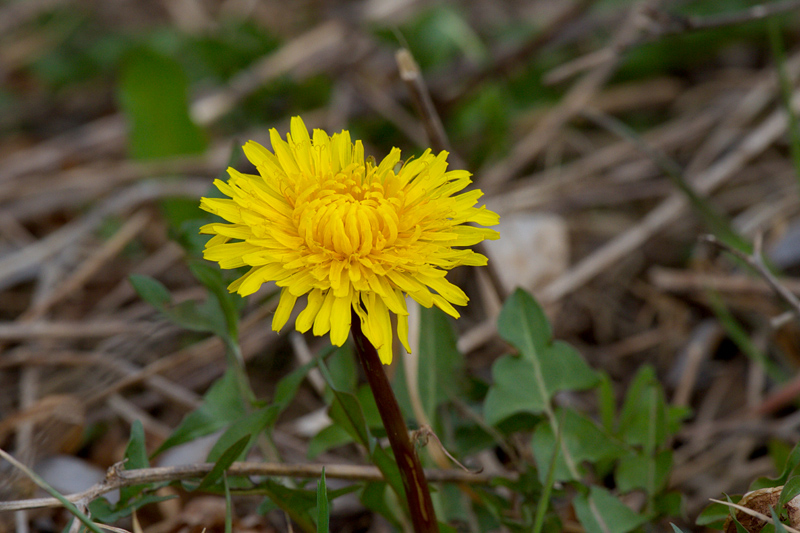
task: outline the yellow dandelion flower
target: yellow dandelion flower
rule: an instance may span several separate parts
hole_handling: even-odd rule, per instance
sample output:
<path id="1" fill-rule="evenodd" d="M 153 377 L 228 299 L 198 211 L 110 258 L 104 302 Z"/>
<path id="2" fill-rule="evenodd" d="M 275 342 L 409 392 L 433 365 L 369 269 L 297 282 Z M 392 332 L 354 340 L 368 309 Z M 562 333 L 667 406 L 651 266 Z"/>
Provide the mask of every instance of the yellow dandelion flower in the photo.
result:
<path id="1" fill-rule="evenodd" d="M 252 140 L 244 144 L 244 152 L 261 175 L 247 175 L 229 167 L 229 181 L 215 180 L 216 187 L 231 199 L 201 198 L 201 208 L 230 222 L 203 225 L 201 233 L 214 235 L 207 243 L 203 256 L 227 269 L 247 266 L 251 269 L 228 287 L 243 296 L 254 293 L 264 282 L 273 281 L 283 290 L 271 325 L 277 332 L 286 324 L 298 298 L 307 295 L 307 304 L 296 320 L 296 330 L 321 335 L 330 332 L 331 343 L 341 346 L 349 335 L 353 308 L 360 319 L 363 332 L 387 365 L 392 361 L 392 335 L 390 312 L 397 315 L 397 334 L 408 351 L 408 315 L 405 294 L 427 308 L 435 305 L 455 318 L 459 316 L 452 304 L 465 305 L 469 299 L 462 290 L 445 279 L 446 271 L 459 265 L 486 265 L 486 257 L 463 247 L 500 236 L 495 230 L 467 225 L 472 222 L 485 226 L 497 225 L 500 216 L 484 207 L 474 207 L 482 194 L 478 189 L 456 195 L 471 182 L 468 171 L 447 169 L 447 151 L 435 155 L 429 150 L 399 167 L 400 150 L 395 147 L 379 165 L 365 158 L 362 142 L 352 143 L 348 130 L 332 136 L 316 128 L 311 136 L 301 118 L 294 117 L 285 141 L 274 128 L 270 132 L 273 153 Z"/>

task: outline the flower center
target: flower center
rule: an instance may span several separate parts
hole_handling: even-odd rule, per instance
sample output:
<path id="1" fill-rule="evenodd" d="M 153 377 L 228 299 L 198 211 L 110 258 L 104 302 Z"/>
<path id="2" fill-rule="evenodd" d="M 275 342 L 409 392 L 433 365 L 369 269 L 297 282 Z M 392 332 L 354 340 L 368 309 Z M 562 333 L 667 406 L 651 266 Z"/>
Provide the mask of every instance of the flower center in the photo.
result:
<path id="1" fill-rule="evenodd" d="M 294 209 L 293 218 L 299 235 L 303 240 L 311 253 L 325 252 L 334 259 L 346 261 L 354 257 L 364 257 L 393 245 L 398 237 L 398 198 L 386 198 L 383 185 L 375 174 L 375 168 L 368 163 L 366 166 L 351 165 L 337 173 L 318 176 L 306 183 L 298 195 Z"/>

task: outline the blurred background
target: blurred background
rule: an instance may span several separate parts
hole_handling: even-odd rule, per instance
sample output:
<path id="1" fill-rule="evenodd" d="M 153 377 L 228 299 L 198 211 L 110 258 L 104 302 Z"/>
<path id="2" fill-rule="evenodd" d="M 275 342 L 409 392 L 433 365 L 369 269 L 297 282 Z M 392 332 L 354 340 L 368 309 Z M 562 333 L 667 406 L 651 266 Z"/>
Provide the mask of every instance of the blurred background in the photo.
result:
<path id="1" fill-rule="evenodd" d="M 225 369 L 224 344 L 206 331 L 189 332 L 142 302 L 127 280 L 130 273 L 151 276 L 168 288 L 174 303 L 204 299 L 207 292 L 188 265 L 201 251 L 199 200 L 229 165 L 252 172 L 239 147 L 250 138 L 269 147 L 270 127 L 285 135 L 291 116 L 301 115 L 309 127 L 350 131 L 377 160 L 398 146 L 406 159 L 431 146 L 448 148 L 452 168 L 470 169 L 488 207 L 501 214 L 501 240 L 486 245 L 492 269 L 456 270 L 450 275 L 473 299 L 454 326 L 470 400 L 479 406 L 491 380 L 491 364 L 509 348 L 496 335 L 495 321 L 503 302 L 517 285 L 531 291 L 544 306 L 556 334 L 609 376 L 610 394 L 620 400 L 637 371 L 649 364 L 671 405 L 687 408 L 667 445 L 673 454 L 664 486 L 681 495 L 679 503 L 659 515 L 690 529 L 709 498 L 744 491 L 757 476 L 777 474 L 800 433 L 795 376 L 800 365 L 800 337 L 796 318 L 775 322 L 791 307 L 759 275 L 698 237 L 711 233 L 727 246 L 748 253 L 757 239 L 789 291 L 800 290 L 800 170 L 800 131 L 796 118 L 800 69 L 800 1 L 676 0 L 275 1 L 271 0 L 20 0 L 0 2 L 0 443 L 65 493 L 80 491 L 98 481 L 123 454 L 133 420 L 141 420 L 151 449 L 161 444 Z M 241 306 L 240 342 L 256 395 L 270 398 L 278 381 L 327 341 L 274 334 L 269 327 L 274 300 L 269 287 Z M 324 386 L 305 383 L 282 416 L 272 437 L 285 463 L 307 462 L 309 440 L 328 424 L 307 416 L 323 408 Z M 208 496 L 154 504 L 144 519 L 148 531 L 223 530 L 224 498 Z M 7 530 L 61 531 L 67 520 L 63 511 L 4 513 Z M 354 501 L 336 508 L 337 531 L 387 531 L 385 523 Z M 237 516 L 239 530 L 286 531 L 284 518 L 245 507 Z M 34 496 L 31 481 L 8 470 L 0 478 L 0 500 Z M 558 399 L 595 418 L 600 408 L 594 396 L 575 394 Z M 484 468 L 506 468 L 505 448 L 488 439 Z M 421 70 L 401 78 L 395 55 L 400 48 L 409 50 Z M 358 453 L 326 451 L 317 462 L 356 460 Z M 183 462 L 203 462 L 209 448 L 181 451 Z M 568 510 L 561 511 L 561 523 L 580 529 Z M 434 109 L 442 123 L 425 118 L 425 109 Z"/>

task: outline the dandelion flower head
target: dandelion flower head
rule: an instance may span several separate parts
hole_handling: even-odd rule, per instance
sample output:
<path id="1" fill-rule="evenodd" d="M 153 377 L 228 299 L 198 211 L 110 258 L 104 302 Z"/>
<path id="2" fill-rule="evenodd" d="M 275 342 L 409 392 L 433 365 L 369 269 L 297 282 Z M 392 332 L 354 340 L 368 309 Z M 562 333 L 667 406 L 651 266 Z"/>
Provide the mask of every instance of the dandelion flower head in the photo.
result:
<path id="1" fill-rule="evenodd" d="M 311 136 L 301 118 L 294 117 L 285 141 L 274 128 L 270 132 L 273 153 L 252 140 L 243 146 L 247 158 L 255 165 L 260 175 L 247 175 L 229 167 L 229 181 L 215 180 L 216 187 L 229 198 L 201 198 L 201 208 L 228 221 L 205 224 L 200 233 L 214 235 L 207 243 L 203 256 L 227 269 L 249 266 L 249 270 L 228 287 L 243 296 L 255 293 L 264 282 L 273 281 L 283 290 L 271 325 L 276 332 L 286 324 L 298 298 L 306 295 L 307 305 L 296 318 L 297 331 L 330 336 L 332 343 L 341 347 L 349 335 L 353 309 L 360 320 L 363 331 L 385 364 L 391 363 L 393 336 L 390 313 L 397 315 L 397 335 L 408 352 L 408 317 L 405 294 L 426 308 L 435 305 L 453 317 L 459 316 L 453 305 L 466 305 L 468 298 L 462 290 L 445 279 L 446 271 L 460 265 L 485 266 L 488 258 L 465 247 L 500 236 L 495 230 L 467 224 L 490 226 L 498 223 L 499 216 L 484 206 L 474 207 L 482 193 L 478 190 L 459 193 L 471 183 L 468 171 L 447 169 L 447 151 L 434 154 L 430 150 L 400 165 L 400 150 L 395 148 L 378 164 L 364 157 L 362 141 L 352 143 L 348 130 L 331 136 L 316 128 Z"/>

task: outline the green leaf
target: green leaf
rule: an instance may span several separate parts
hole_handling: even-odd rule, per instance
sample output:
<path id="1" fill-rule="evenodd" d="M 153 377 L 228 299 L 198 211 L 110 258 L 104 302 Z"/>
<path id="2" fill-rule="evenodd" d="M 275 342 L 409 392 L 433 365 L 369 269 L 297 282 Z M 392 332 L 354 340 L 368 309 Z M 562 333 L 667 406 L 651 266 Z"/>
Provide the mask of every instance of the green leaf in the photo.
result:
<path id="1" fill-rule="evenodd" d="M 160 310 L 165 308 L 171 301 L 171 295 L 164 285 L 151 277 L 137 274 L 130 274 L 129 280 L 140 298 L 147 302 L 155 308 Z"/>
<path id="2" fill-rule="evenodd" d="M 177 498 L 177 495 L 161 496 L 154 494 L 146 494 L 135 498 L 123 505 L 121 501 L 114 505 L 110 504 L 105 498 L 101 497 L 94 500 L 88 504 L 88 508 L 93 519 L 107 524 L 111 524 L 130 515 L 134 511 L 148 504 L 161 502 Z"/>
<path id="3" fill-rule="evenodd" d="M 355 395 L 337 390 L 334 386 L 330 375 L 324 362 L 320 358 L 319 367 L 324 378 L 335 395 L 329 410 L 329 415 L 333 421 L 343 427 L 354 440 L 366 448 L 372 461 L 382 473 L 389 484 L 399 497 L 405 495 L 398 467 L 394 460 L 377 442 L 375 438 L 371 433 L 362 409 L 362 405 Z"/>
<path id="4" fill-rule="evenodd" d="M 219 456 L 212 470 L 205 476 L 196 490 L 201 491 L 207 490 L 218 482 L 223 476 L 228 468 L 238 459 L 248 446 L 250 440 L 250 436 L 246 435 L 234 443 L 223 452 Z"/>
<path id="5" fill-rule="evenodd" d="M 554 481 L 563 481 L 576 479 L 572 473 L 579 472 L 579 464 L 586 461 L 593 463 L 618 457 L 627 450 L 610 434 L 605 431 L 590 419 L 571 409 L 564 408 L 557 411 L 555 419 L 560 420 L 561 444 L 555 465 Z M 540 481 L 545 482 L 547 471 L 557 445 L 555 432 L 550 422 L 545 420 L 538 425 L 533 435 L 532 446 Z"/>
<path id="6" fill-rule="evenodd" d="M 367 508 L 381 515 L 399 530 L 402 530 L 402 526 L 398 517 L 399 511 L 398 506 L 388 504 L 392 493 L 387 490 L 388 485 L 383 482 L 367 482 L 361 492 L 360 499 L 361 503 Z"/>
<path id="7" fill-rule="evenodd" d="M 780 520 L 780 518 L 778 514 L 774 508 L 770 508 L 771 513 L 771 517 L 774 522 L 774 533 L 788 533 L 784 525 Z M 766 533 L 766 529 L 763 530 Z"/>
<path id="8" fill-rule="evenodd" d="M 145 437 L 143 427 L 141 421 L 135 420 L 131 428 L 131 435 L 124 454 L 126 470 L 140 469 L 149 467 L 149 463 L 146 450 Z M 124 504 L 142 492 L 143 485 L 136 485 L 134 486 L 124 487 L 120 489 L 120 502 Z"/>
<path id="9" fill-rule="evenodd" d="M 228 328 L 221 308 L 217 299 L 212 296 L 201 304 L 196 301 L 188 300 L 162 309 L 162 313 L 172 322 L 190 331 L 205 332 L 212 333 L 224 339 L 229 339 Z"/>
<path id="10" fill-rule="evenodd" d="M 294 398 L 300 385 L 311 367 L 316 365 L 316 361 L 312 360 L 306 364 L 297 368 L 285 376 L 278 382 L 272 404 L 248 414 L 239 419 L 232 422 L 230 426 L 214 445 L 207 458 L 208 462 L 214 462 L 220 457 L 223 451 L 227 449 L 244 436 L 249 435 L 249 440 L 247 445 L 241 452 L 238 460 L 242 460 L 255 444 L 259 435 L 266 429 L 274 425 L 280 415 L 288 406 Z"/>
<path id="11" fill-rule="evenodd" d="M 653 456 L 640 452 L 634 452 L 622 458 L 619 462 L 615 475 L 618 490 L 624 493 L 637 489 L 643 489 L 647 494 L 652 496 L 665 488 L 672 466 L 672 450 L 664 450 Z"/>
<path id="12" fill-rule="evenodd" d="M 462 382 L 463 358 L 456 346 L 457 339 L 447 315 L 438 308 L 433 307 L 429 309 L 421 308 L 420 325 L 419 359 L 420 363 L 418 370 L 417 382 L 422 406 L 429 420 L 434 421 L 436 417 L 436 408 L 442 403 L 457 395 L 459 386 Z"/>
<path id="13" fill-rule="evenodd" d="M 311 368 L 318 364 L 316 360 L 312 359 L 311 361 L 295 369 L 280 380 L 276 387 L 273 399 L 273 403 L 280 406 L 280 412 L 286 409 L 295 397 L 300 386 Z"/>
<path id="14" fill-rule="evenodd" d="M 226 510 L 224 526 L 224 533 L 232 533 L 233 530 L 232 525 L 232 517 L 233 519 L 232 507 L 231 494 L 227 476 L 224 469 L 222 475 L 225 496 Z"/>
<path id="15" fill-rule="evenodd" d="M 728 514 L 731 519 L 731 521 L 734 525 L 737 533 L 749 533 L 749 531 L 741 524 L 736 515 L 737 515 L 738 510 L 731 506 L 728 506 Z M 731 498 L 726 496 L 727 502 L 732 503 Z"/>
<path id="16" fill-rule="evenodd" d="M 292 519 L 304 525 L 304 530 L 313 530 L 314 518 L 311 513 L 317 506 L 317 491 L 291 488 L 269 478 L 264 478 L 254 490 L 265 493 L 269 499 L 290 515 Z M 329 502 L 359 489 L 360 485 L 354 484 L 340 489 L 327 491 L 327 497 Z M 268 505 L 263 502 L 259 509 L 268 509 Z"/>
<path id="17" fill-rule="evenodd" d="M 336 348 L 326 361 L 334 388 L 340 391 L 353 393 L 357 390 L 358 372 L 354 355 L 348 344 L 343 346 Z M 333 397 L 333 391 L 329 389 L 326 392 L 326 399 L 329 403 Z"/>
<path id="18" fill-rule="evenodd" d="M 140 47 L 130 51 L 124 62 L 120 78 L 120 102 L 128 123 L 130 150 L 133 157 L 142 160 L 181 155 L 202 153 L 207 145 L 202 131 L 190 120 L 188 102 L 188 83 L 179 63 L 148 48 Z"/>
<path id="19" fill-rule="evenodd" d="M 332 420 L 347 431 L 353 440 L 367 448 L 368 452 L 371 454 L 375 447 L 375 443 L 370 433 L 360 404 L 356 396 L 352 394 L 343 392 L 335 391 L 335 397 L 329 409 L 329 415 Z"/>
<path id="20" fill-rule="evenodd" d="M 203 405 L 196 410 L 186 416 L 175 430 L 152 455 L 154 457 L 172 447 L 215 432 L 225 427 L 232 422 L 244 416 L 245 409 L 239 393 L 239 388 L 234 370 L 228 370 L 225 375 L 213 384 L 204 397 Z"/>
<path id="21" fill-rule="evenodd" d="M 214 267 L 206 262 L 195 261 L 191 261 L 188 266 L 194 275 L 216 298 L 224 316 L 229 336 L 233 339 L 238 338 L 239 306 L 242 298 L 234 293 L 230 293 L 227 289 L 227 284 L 223 278 L 222 271 L 218 268 Z"/>
<path id="22" fill-rule="evenodd" d="M 614 431 L 616 412 L 616 405 L 614 392 L 610 377 L 604 372 L 599 372 L 600 378 L 600 382 L 597 391 L 599 413 L 603 428 L 610 433 Z"/>
<path id="23" fill-rule="evenodd" d="M 627 391 L 626 398 L 620 413 L 620 422 L 619 435 L 627 444 L 643 446 L 645 451 L 648 455 L 653 455 L 658 447 L 664 444 L 668 436 L 667 408 L 662 387 L 658 381 L 652 367 L 643 366 L 639 371 Z"/>
<path id="24" fill-rule="evenodd" d="M 259 436 L 269 424 L 277 418 L 277 407 L 273 405 L 255 411 L 246 415 L 230 424 L 228 428 L 220 437 L 210 451 L 206 459 L 209 462 L 216 462 L 233 446 L 243 439 L 245 443 L 234 460 L 243 460 L 249 451 L 255 444 Z"/>
<path id="25" fill-rule="evenodd" d="M 800 464 L 800 444 L 796 444 L 790 453 L 786 462 L 782 473 L 778 478 L 774 479 L 766 478 L 762 477 L 753 482 L 750 487 L 750 491 L 757 490 L 763 488 L 773 487 L 785 485 L 792 473 L 795 472 Z"/>
<path id="26" fill-rule="evenodd" d="M 317 533 L 329 533 L 329 518 L 328 497 L 325 476 L 325 471 L 323 466 L 322 474 L 317 486 Z"/>
<path id="27" fill-rule="evenodd" d="M 488 423 L 495 424 L 518 412 L 542 413 L 546 410 L 553 395 L 561 390 L 584 390 L 597 385 L 598 376 L 572 347 L 562 342 L 553 342 L 550 326 L 542 309 L 528 293 L 519 288 L 506 302 L 498 320 L 498 331 L 502 337 L 516 347 L 520 352 L 519 356 L 503 356 L 494 363 L 492 370 L 494 382 L 486 398 L 484 413 Z"/>
<path id="28" fill-rule="evenodd" d="M 670 523 L 674 533 L 688 533 L 674 524 L 672 523 Z"/>
<path id="29" fill-rule="evenodd" d="M 633 530 L 647 521 L 647 517 L 637 514 L 604 488 L 592 485 L 588 496 L 580 493 L 573 501 L 573 505 L 579 520 L 587 531 L 602 531 L 606 533 L 626 533 Z"/>
<path id="30" fill-rule="evenodd" d="M 785 505 L 799 494 L 800 494 L 800 476 L 796 475 L 788 479 L 781 492 L 778 507 L 782 509 Z"/>
<path id="31" fill-rule="evenodd" d="M 720 503 L 712 502 L 699 514 L 695 522 L 698 526 L 705 526 L 711 529 L 722 529 L 725 521 L 730 513 L 730 507 Z M 737 504 L 741 499 L 741 495 L 729 497 L 729 500 Z"/>
<path id="32" fill-rule="evenodd" d="M 200 304 L 195 301 L 185 301 L 172 306 L 170 292 L 158 281 L 150 277 L 139 275 L 132 275 L 128 278 L 141 298 L 149 303 L 168 319 L 174 323 L 191 331 L 208 332 L 213 333 L 225 339 L 230 339 L 228 326 L 226 322 L 226 317 L 217 298 L 212 294 L 204 303 Z"/>
<path id="33" fill-rule="evenodd" d="M 312 438 L 308 445 L 307 455 L 309 459 L 313 459 L 323 452 L 336 447 L 354 442 L 349 433 L 341 425 L 333 424 L 323 429 Z"/>

